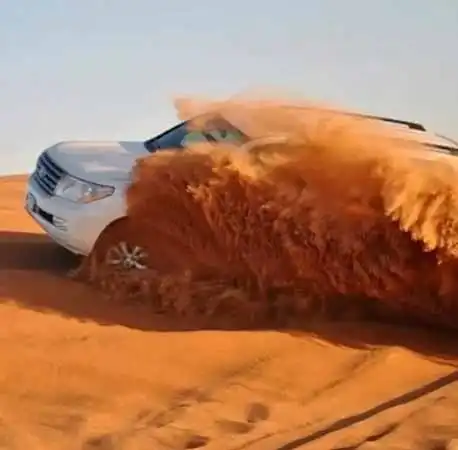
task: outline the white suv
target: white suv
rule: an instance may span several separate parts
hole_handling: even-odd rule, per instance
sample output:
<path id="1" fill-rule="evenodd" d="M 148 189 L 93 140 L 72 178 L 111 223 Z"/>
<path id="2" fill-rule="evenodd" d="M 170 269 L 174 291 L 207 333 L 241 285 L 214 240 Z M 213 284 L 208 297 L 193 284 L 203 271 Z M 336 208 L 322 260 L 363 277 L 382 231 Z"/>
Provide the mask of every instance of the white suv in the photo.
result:
<path id="1" fill-rule="evenodd" d="M 138 158 L 163 149 L 179 149 L 185 147 L 188 140 L 193 142 L 197 140 L 218 141 L 226 140 L 240 142 L 249 141 L 248 137 L 233 125 L 220 117 L 214 121 L 215 125 L 206 132 L 192 130 L 183 122 L 159 135 L 144 142 L 89 142 L 79 141 L 59 143 L 43 151 L 38 158 L 35 170 L 29 179 L 25 208 L 53 240 L 75 254 L 88 255 L 97 243 L 104 263 L 112 265 L 119 265 L 126 269 L 143 269 L 148 267 L 148 255 L 146 249 L 138 243 L 134 242 L 127 229 L 125 191 L 131 181 L 130 175 L 133 166 Z M 416 138 L 437 151 L 450 154 L 458 153 L 458 145 L 449 139 L 427 133 L 423 126 L 415 123 L 380 117 L 371 118 L 403 126 L 415 134 Z M 110 239 L 104 240 L 106 235 L 110 235 Z"/>
<path id="2" fill-rule="evenodd" d="M 125 192 L 131 181 L 131 171 L 137 159 L 162 149 L 182 149 L 191 141 L 221 141 L 228 140 L 240 142 L 246 140 L 244 134 L 219 117 L 217 127 L 208 131 L 190 130 L 186 121 L 145 142 L 93 142 L 79 141 L 61 142 L 43 151 L 38 158 L 35 170 L 29 178 L 25 204 L 26 210 L 54 241 L 73 253 L 87 256 L 98 242 L 104 263 L 130 268 L 143 269 L 147 267 L 148 257 L 146 250 L 139 245 L 132 243 L 132 238 L 127 231 Z M 110 233 L 109 245 L 101 238 Z"/>

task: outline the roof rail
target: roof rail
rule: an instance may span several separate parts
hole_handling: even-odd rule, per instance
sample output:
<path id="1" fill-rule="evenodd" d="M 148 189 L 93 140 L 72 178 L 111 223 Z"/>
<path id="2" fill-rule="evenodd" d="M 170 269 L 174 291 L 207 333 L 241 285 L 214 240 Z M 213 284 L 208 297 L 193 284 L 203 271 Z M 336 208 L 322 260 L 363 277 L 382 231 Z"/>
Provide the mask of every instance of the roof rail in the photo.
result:
<path id="1" fill-rule="evenodd" d="M 323 110 L 332 112 L 333 111 L 356 117 L 365 118 L 391 123 L 403 125 L 413 130 L 422 131 L 424 132 L 428 130 L 421 124 L 417 122 L 410 121 L 397 119 L 389 117 L 372 115 L 350 111 L 344 110 L 336 110 L 329 108 L 317 107 Z M 291 105 L 290 108 L 296 109 L 306 109 L 308 108 L 313 109 L 313 106 Z"/>
<path id="2" fill-rule="evenodd" d="M 421 131 L 426 131 L 426 128 L 421 124 L 417 122 L 396 119 L 387 117 L 370 115 L 362 114 L 356 114 L 356 113 L 353 115 L 357 116 L 371 119 L 376 120 L 392 123 L 404 125 L 411 129 Z"/>

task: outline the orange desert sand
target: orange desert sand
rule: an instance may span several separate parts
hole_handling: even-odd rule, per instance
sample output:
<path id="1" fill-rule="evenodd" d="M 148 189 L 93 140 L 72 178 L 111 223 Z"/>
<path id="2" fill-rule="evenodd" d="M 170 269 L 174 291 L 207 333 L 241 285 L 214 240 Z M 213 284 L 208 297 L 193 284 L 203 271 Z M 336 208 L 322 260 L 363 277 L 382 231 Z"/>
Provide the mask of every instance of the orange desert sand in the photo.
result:
<path id="1" fill-rule="evenodd" d="M 310 334 L 264 331 L 245 332 L 212 330 L 192 331 L 192 324 L 168 323 L 142 313 L 141 307 L 110 303 L 90 288 L 66 278 L 66 270 L 75 263 L 44 236 L 23 211 L 24 176 L 4 177 L 0 183 L 0 289 L 2 321 L 0 347 L 0 449 L 37 449 L 134 450 L 204 448 L 209 449 L 444 449 L 458 433 L 458 375 L 455 371 L 457 344 L 451 336 L 385 326 L 348 324 L 323 326 Z"/>
<path id="2" fill-rule="evenodd" d="M 235 331 L 221 325 L 204 326 L 200 320 L 153 314 L 146 302 L 110 298 L 88 284 L 68 277 L 69 270 L 77 267 L 78 261 L 47 239 L 23 210 L 25 176 L 11 176 L 0 179 L 0 315 L 0 449 L 31 450 L 180 450 L 197 448 L 230 450 L 351 449 L 458 449 L 458 344 L 456 332 L 382 324 L 369 317 L 308 321 L 313 312 L 298 309 L 294 315 L 304 324 L 295 331 L 257 330 Z M 146 236 L 167 232 L 171 222 L 159 214 L 166 203 L 174 213 L 187 202 L 188 212 L 198 218 L 204 206 L 213 219 L 223 212 L 218 195 L 229 195 L 228 185 L 245 216 L 232 209 L 232 224 L 242 230 L 245 217 L 253 219 L 251 238 L 226 249 L 235 256 L 258 237 L 270 244 L 269 216 L 256 223 L 257 206 L 250 209 L 248 192 L 270 196 L 271 213 L 293 210 L 286 204 L 307 178 L 318 197 L 302 196 L 297 214 L 312 212 L 315 216 L 299 216 L 292 238 L 296 266 L 275 266 L 286 254 L 262 253 L 266 247 L 257 247 L 242 261 L 258 274 L 258 287 L 281 286 L 284 281 L 296 281 L 314 289 L 328 289 L 328 298 L 344 293 L 325 308 L 352 305 L 351 286 L 367 289 L 362 293 L 394 313 L 456 328 L 456 277 L 437 262 L 391 222 L 389 214 L 431 248 L 457 255 L 457 228 L 453 207 L 458 205 L 452 168 L 447 166 L 429 175 L 418 165 L 418 184 L 397 156 L 381 161 L 384 171 L 368 172 L 365 158 L 328 149 L 346 141 L 341 133 L 333 137 L 327 133 L 320 141 L 332 143 L 320 153 L 309 153 L 306 162 L 298 145 L 278 150 L 282 165 L 262 154 L 248 163 L 232 153 L 216 152 L 191 154 L 182 159 L 166 153 L 142 165 L 128 198 L 133 216 L 146 219 Z M 208 173 L 221 177 L 193 199 L 182 191 L 166 188 L 160 177 L 167 177 L 171 169 L 177 186 L 198 174 L 204 182 Z M 353 210 L 339 210 L 336 192 L 350 204 L 354 198 L 371 213 L 363 222 Z M 189 231 L 176 226 L 173 238 L 189 250 Z M 219 253 L 211 260 L 217 276 L 223 276 L 226 253 Z M 201 261 L 190 251 L 185 262 L 199 274 Z M 445 200 L 431 209 L 428 195 L 443 192 Z M 353 280 L 347 251 L 361 264 Z M 348 191 L 343 188 L 358 178 L 364 188 Z M 326 236 L 343 245 L 331 247 L 335 254 L 327 253 Z M 175 265 L 183 261 L 182 252 L 168 253 Z M 383 184 L 370 179 L 372 172 L 384 175 Z M 292 308 L 305 306 L 298 291 Z M 384 204 L 372 202 L 382 187 Z M 195 229 L 192 244 L 206 237 Z M 374 241 L 367 229 L 379 230 Z M 310 285 L 303 274 L 316 276 Z M 230 160 L 238 172 L 226 170 Z M 301 264 L 309 264 L 308 271 L 299 272 Z M 256 271 L 263 265 L 272 272 Z M 290 227 L 281 231 L 287 239 Z M 269 191 L 272 181 L 278 189 Z M 201 294 L 200 301 L 212 298 Z"/>

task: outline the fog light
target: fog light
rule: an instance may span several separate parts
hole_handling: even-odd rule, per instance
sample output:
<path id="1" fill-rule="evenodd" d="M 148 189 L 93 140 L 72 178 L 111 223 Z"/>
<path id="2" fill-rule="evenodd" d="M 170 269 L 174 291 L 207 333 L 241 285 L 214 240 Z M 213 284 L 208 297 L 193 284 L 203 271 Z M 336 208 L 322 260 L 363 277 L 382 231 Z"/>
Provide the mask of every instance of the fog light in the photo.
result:
<path id="1" fill-rule="evenodd" d="M 67 224 L 66 220 L 56 216 L 53 216 L 53 220 L 52 221 L 54 226 L 59 229 L 63 231 L 66 231 L 67 229 Z"/>

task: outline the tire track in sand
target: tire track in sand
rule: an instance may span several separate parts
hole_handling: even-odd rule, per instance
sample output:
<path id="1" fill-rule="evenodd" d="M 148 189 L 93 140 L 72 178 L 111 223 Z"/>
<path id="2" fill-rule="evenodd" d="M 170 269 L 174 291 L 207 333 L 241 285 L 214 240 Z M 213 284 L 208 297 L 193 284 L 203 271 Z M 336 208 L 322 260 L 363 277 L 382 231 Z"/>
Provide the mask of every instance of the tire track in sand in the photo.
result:
<path id="1" fill-rule="evenodd" d="M 458 382 L 458 369 L 416 388 L 399 395 L 363 411 L 337 420 L 326 426 L 305 435 L 299 429 L 287 431 L 259 439 L 255 442 L 248 443 L 233 450 L 240 450 L 244 449 L 251 450 L 295 450 L 304 447 L 321 439 L 331 434 L 339 432 L 361 423 L 390 410 L 419 400 L 444 388 Z"/>

